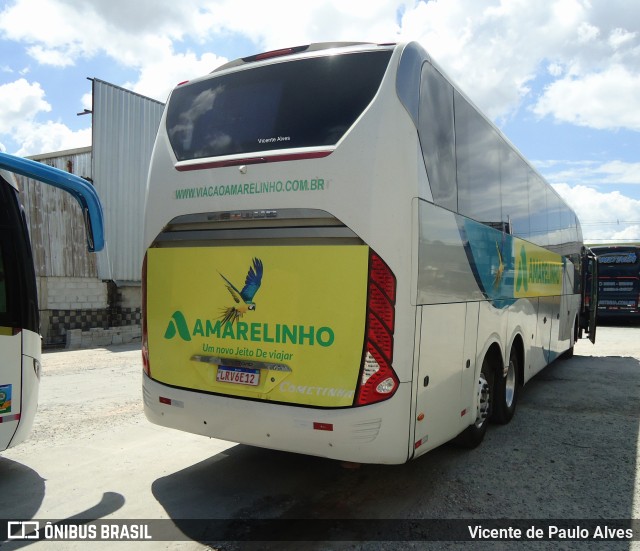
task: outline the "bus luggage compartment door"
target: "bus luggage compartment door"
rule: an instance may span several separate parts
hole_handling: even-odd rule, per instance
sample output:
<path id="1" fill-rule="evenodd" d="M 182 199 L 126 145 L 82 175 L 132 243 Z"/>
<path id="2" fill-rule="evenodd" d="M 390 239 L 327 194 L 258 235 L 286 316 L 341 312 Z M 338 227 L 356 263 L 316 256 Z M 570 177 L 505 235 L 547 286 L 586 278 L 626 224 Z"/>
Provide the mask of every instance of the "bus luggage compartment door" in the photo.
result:
<path id="1" fill-rule="evenodd" d="M 475 372 L 479 303 L 459 304 L 431 305 L 423 306 L 420 334 L 420 354 L 418 378 L 417 409 L 417 417 L 415 434 L 417 456 L 453 438 L 476 419 L 473 414 L 476 383 Z M 453 342 L 464 344 L 451 346 Z"/>

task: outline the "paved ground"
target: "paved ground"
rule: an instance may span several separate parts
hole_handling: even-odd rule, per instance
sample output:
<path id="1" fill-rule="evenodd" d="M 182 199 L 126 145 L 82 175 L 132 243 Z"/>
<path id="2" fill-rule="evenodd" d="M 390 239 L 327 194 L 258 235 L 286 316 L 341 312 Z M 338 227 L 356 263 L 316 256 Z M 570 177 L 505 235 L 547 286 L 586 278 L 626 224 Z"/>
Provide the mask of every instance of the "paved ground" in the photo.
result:
<path id="1" fill-rule="evenodd" d="M 640 409 L 640 327 L 600 327 L 596 346 L 584 340 L 577 345 L 575 358 L 551 365 L 526 386 L 513 422 L 503 427 L 491 427 L 484 444 L 472 452 L 444 446 L 415 461 L 403 466 L 366 466 L 350 471 L 334 461 L 245 447 L 149 425 L 141 410 L 140 350 L 130 347 L 46 353 L 38 414 L 32 435 L 26 443 L 2 453 L 0 460 L 0 518 L 37 519 L 173 519 L 185 541 L 144 543 L 143 549 L 338 549 L 459 548 L 457 543 L 340 542 L 284 543 L 208 543 L 201 529 L 178 519 L 280 519 L 285 528 L 299 518 L 422 519 L 640 519 L 640 483 L 637 476 Z M 539 549 L 631 549 L 629 542 L 562 542 L 535 543 Z M 369 521 L 361 538 L 398 538 L 407 526 Z M 35 549 L 86 549 L 85 542 L 35 543 Z M 139 549 L 140 543 L 93 542 L 91 548 Z M 486 544 L 486 548 L 512 549 L 516 542 Z M 22 543 L 9 543 L 7 549 L 21 548 Z"/>

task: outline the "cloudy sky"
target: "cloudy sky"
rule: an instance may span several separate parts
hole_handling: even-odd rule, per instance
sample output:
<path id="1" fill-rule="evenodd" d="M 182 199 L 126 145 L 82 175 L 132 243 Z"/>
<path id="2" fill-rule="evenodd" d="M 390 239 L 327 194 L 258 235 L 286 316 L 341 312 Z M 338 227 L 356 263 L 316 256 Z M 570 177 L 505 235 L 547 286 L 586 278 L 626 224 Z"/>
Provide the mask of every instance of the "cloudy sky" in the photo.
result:
<path id="1" fill-rule="evenodd" d="M 207 73 L 225 61 L 280 47 L 335 40 L 387 42 L 417 40 L 571 204 L 581 219 L 586 240 L 640 240 L 640 2 L 625 0 L 341 0 L 107 0 L 0 0 L 0 150 L 25 156 L 91 145 L 90 116 L 76 116 L 91 105 L 89 77 L 96 77 L 164 102 L 174 84 Z"/>

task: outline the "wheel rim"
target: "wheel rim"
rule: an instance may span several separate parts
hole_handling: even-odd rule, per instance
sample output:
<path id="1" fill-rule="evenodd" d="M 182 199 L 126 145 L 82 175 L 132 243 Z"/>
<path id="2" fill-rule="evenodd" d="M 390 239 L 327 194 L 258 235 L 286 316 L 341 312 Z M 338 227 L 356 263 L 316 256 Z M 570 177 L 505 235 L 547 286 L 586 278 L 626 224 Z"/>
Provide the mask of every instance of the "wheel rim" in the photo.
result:
<path id="1" fill-rule="evenodd" d="M 491 399 L 490 386 L 483 372 L 481 373 L 478 380 L 478 393 L 477 412 L 475 426 L 480 429 L 489 416 Z"/>
<path id="2" fill-rule="evenodd" d="M 510 360 L 507 368 L 507 372 L 505 376 L 505 404 L 509 409 L 513 405 L 515 396 L 516 386 L 516 366 L 514 361 Z"/>

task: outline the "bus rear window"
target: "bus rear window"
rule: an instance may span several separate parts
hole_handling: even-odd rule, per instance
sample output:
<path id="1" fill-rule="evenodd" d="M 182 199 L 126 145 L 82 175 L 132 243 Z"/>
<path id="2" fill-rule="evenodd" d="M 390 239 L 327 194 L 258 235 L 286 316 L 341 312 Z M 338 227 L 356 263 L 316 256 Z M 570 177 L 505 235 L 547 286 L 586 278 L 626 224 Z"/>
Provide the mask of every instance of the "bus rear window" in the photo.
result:
<path id="1" fill-rule="evenodd" d="M 167 130 L 170 141 L 178 161 L 282 149 L 335 145 L 370 103 L 379 87 L 392 52 L 385 50 L 302 59 L 242 70 L 179 87 L 172 93 L 167 110 Z"/>

